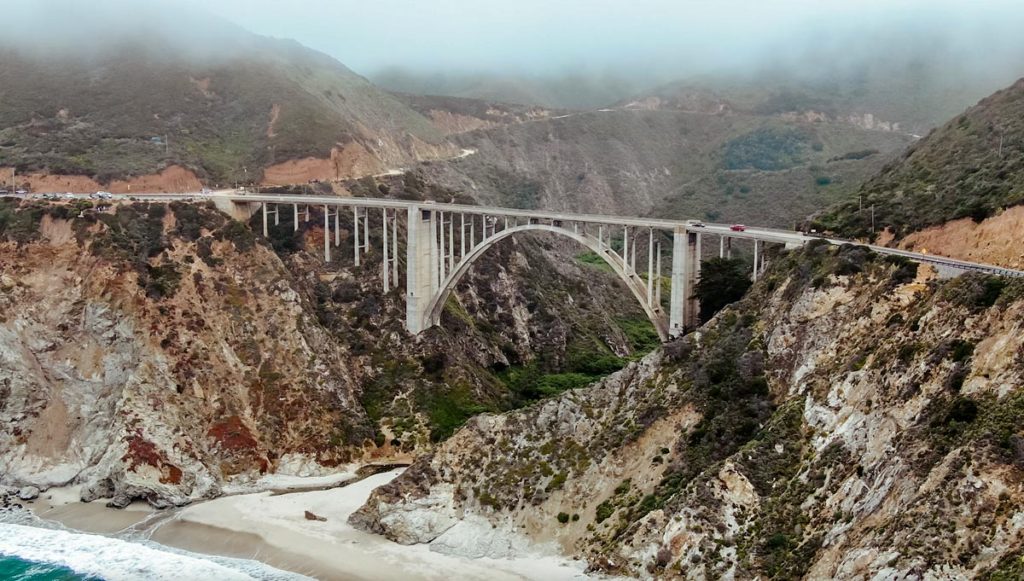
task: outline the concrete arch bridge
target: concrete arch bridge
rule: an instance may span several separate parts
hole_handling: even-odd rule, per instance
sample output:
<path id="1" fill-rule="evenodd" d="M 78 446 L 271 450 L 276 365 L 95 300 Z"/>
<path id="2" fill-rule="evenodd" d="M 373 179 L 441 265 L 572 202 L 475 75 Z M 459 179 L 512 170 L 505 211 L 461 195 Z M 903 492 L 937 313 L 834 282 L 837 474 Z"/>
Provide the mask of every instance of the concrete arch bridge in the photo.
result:
<path id="1" fill-rule="evenodd" d="M 272 219 L 278 225 L 281 211 L 292 211 L 296 230 L 301 219 L 309 220 L 309 206 L 323 206 L 324 219 L 324 258 L 328 261 L 341 244 L 340 216 L 343 211 L 352 212 L 353 226 L 350 249 L 356 266 L 371 249 L 370 224 L 372 219 L 382 226 L 379 246 L 371 250 L 382 253 L 382 280 L 385 293 L 400 286 L 400 226 L 405 236 L 405 263 L 406 329 L 414 335 L 439 324 L 444 305 L 451 292 L 476 261 L 486 259 L 488 249 L 506 238 L 531 232 L 547 232 L 570 239 L 595 253 L 608 264 L 645 311 L 663 342 L 698 326 L 699 305 L 693 295 L 699 277 L 702 241 L 708 237 L 717 238 L 720 257 L 731 256 L 733 239 L 752 240 L 754 250 L 753 280 L 764 268 L 763 244 L 780 244 L 793 249 L 816 239 L 837 245 L 855 242 L 822 238 L 784 230 L 646 218 L 552 212 L 389 199 L 229 194 L 205 196 L 185 195 L 171 199 L 213 199 L 219 208 L 243 220 L 262 210 L 264 236 Z M 971 270 L 1024 278 L 1023 271 L 876 246 L 868 246 L 878 253 L 901 256 L 935 266 L 942 276 L 954 276 Z M 667 313 L 661 295 L 663 264 L 669 266 L 671 287 Z M 134 196 L 138 198 L 167 200 L 170 196 Z M 641 245 L 646 249 L 638 265 L 637 254 Z"/>

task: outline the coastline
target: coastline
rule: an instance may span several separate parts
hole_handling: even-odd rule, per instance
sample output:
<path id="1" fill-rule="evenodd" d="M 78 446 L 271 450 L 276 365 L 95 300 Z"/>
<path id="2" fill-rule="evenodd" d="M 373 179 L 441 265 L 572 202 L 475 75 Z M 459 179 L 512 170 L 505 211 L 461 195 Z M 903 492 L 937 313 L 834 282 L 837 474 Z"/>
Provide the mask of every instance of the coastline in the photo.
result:
<path id="1" fill-rule="evenodd" d="M 369 476 L 343 486 L 309 488 L 284 494 L 272 490 L 227 496 L 161 512 L 139 502 L 121 510 L 107 508 L 102 501 L 78 503 L 76 488 L 47 490 L 30 508 L 37 517 L 58 522 L 79 531 L 112 535 L 130 540 L 147 540 L 185 551 L 214 556 L 254 560 L 276 568 L 319 579 L 395 579 L 448 581 L 453 575 L 460 579 L 501 580 L 529 579 L 564 580 L 586 579 L 584 564 L 562 557 L 528 553 L 512 559 L 472 559 L 437 553 L 425 545 L 402 546 L 385 538 L 355 529 L 347 521 L 349 515 L 365 502 L 372 490 L 401 474 L 402 468 Z M 308 520 L 304 512 L 308 511 L 326 520 Z"/>

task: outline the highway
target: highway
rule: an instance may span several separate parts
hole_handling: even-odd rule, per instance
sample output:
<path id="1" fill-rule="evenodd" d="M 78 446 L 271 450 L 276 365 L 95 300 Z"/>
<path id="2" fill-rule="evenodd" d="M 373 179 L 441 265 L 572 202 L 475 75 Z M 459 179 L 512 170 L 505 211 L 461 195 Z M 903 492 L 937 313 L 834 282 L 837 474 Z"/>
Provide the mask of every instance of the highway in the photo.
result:
<path id="1" fill-rule="evenodd" d="M 256 203 L 345 206 L 367 208 L 382 208 L 405 211 L 414 206 L 426 206 L 432 209 L 448 213 L 516 219 L 533 219 L 545 221 L 653 229 L 673 231 L 679 227 L 689 231 L 741 239 L 781 244 L 802 245 L 815 240 L 824 240 L 833 245 L 851 244 L 865 246 L 880 254 L 904 257 L 918 262 L 960 271 L 974 271 L 1004 276 L 1024 278 L 1024 271 L 994 265 L 978 263 L 841 239 L 807 235 L 801 232 L 749 226 L 742 231 L 733 230 L 732 225 L 661 219 L 517 209 L 424 201 L 412 201 L 392 199 L 305 195 L 288 195 L 241 193 L 234 190 L 221 190 L 210 192 L 112 194 L 111 201 L 131 199 L 151 202 L 220 200 L 241 203 Z M 91 199 L 91 194 L 55 194 L 61 199 Z M 15 197 L 38 198 L 45 194 L 27 194 Z"/>

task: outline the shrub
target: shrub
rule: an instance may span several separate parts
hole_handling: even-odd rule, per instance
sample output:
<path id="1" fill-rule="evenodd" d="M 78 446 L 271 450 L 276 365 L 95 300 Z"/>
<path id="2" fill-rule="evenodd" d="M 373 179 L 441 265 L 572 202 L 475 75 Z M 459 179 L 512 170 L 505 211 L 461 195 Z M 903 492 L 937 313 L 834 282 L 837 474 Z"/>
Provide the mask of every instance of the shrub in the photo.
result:
<path id="1" fill-rule="evenodd" d="M 723 154 L 723 163 L 726 169 L 734 170 L 743 169 L 755 169 L 769 171 L 776 171 L 790 168 L 802 163 L 802 154 L 806 150 L 808 139 L 805 133 L 797 129 L 785 128 L 763 127 L 743 136 L 733 139 L 726 144 Z"/>
<path id="2" fill-rule="evenodd" d="M 556 518 L 557 518 L 558 522 L 562 524 L 564 524 L 568 523 L 570 519 L 570 515 L 564 512 L 559 512 Z"/>
<path id="3" fill-rule="evenodd" d="M 748 277 L 746 266 L 741 260 L 735 259 L 713 258 L 701 263 L 701 276 L 693 292 L 700 302 L 700 318 L 702 322 L 708 321 L 725 306 L 742 298 L 750 287 L 752 283 Z"/>

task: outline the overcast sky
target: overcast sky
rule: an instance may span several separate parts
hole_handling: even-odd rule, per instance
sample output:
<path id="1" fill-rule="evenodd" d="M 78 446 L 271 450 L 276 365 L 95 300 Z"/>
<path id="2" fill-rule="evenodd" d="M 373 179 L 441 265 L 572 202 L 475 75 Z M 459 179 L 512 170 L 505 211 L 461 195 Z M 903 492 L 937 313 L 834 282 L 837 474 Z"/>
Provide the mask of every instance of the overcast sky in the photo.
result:
<path id="1" fill-rule="evenodd" d="M 336 57 L 364 75 L 393 65 L 423 72 L 562 72 L 583 68 L 591 72 L 647 68 L 697 72 L 763 63 L 774 58 L 802 58 L 823 47 L 842 52 L 870 48 L 876 37 L 927 36 L 947 50 L 982 55 L 1007 50 L 1018 51 L 1024 43 L 1024 0 L 391 0 L 215 0 L 195 3 L 260 34 L 293 38 Z"/>
<path id="2" fill-rule="evenodd" d="M 79 52 L 155 24 L 188 47 L 211 47 L 222 26 L 208 17 L 209 11 L 258 34 L 293 39 L 337 58 L 357 72 L 371 76 L 383 69 L 397 67 L 417 73 L 563 74 L 572 73 L 677 77 L 795 63 L 792 69 L 839 68 L 850 62 L 913 58 L 915 52 L 969 63 L 970 70 L 998 65 L 1024 75 L 1024 26 L 1024 0 L 0 0 L 0 42 L 30 47 L 64 44 Z"/>

